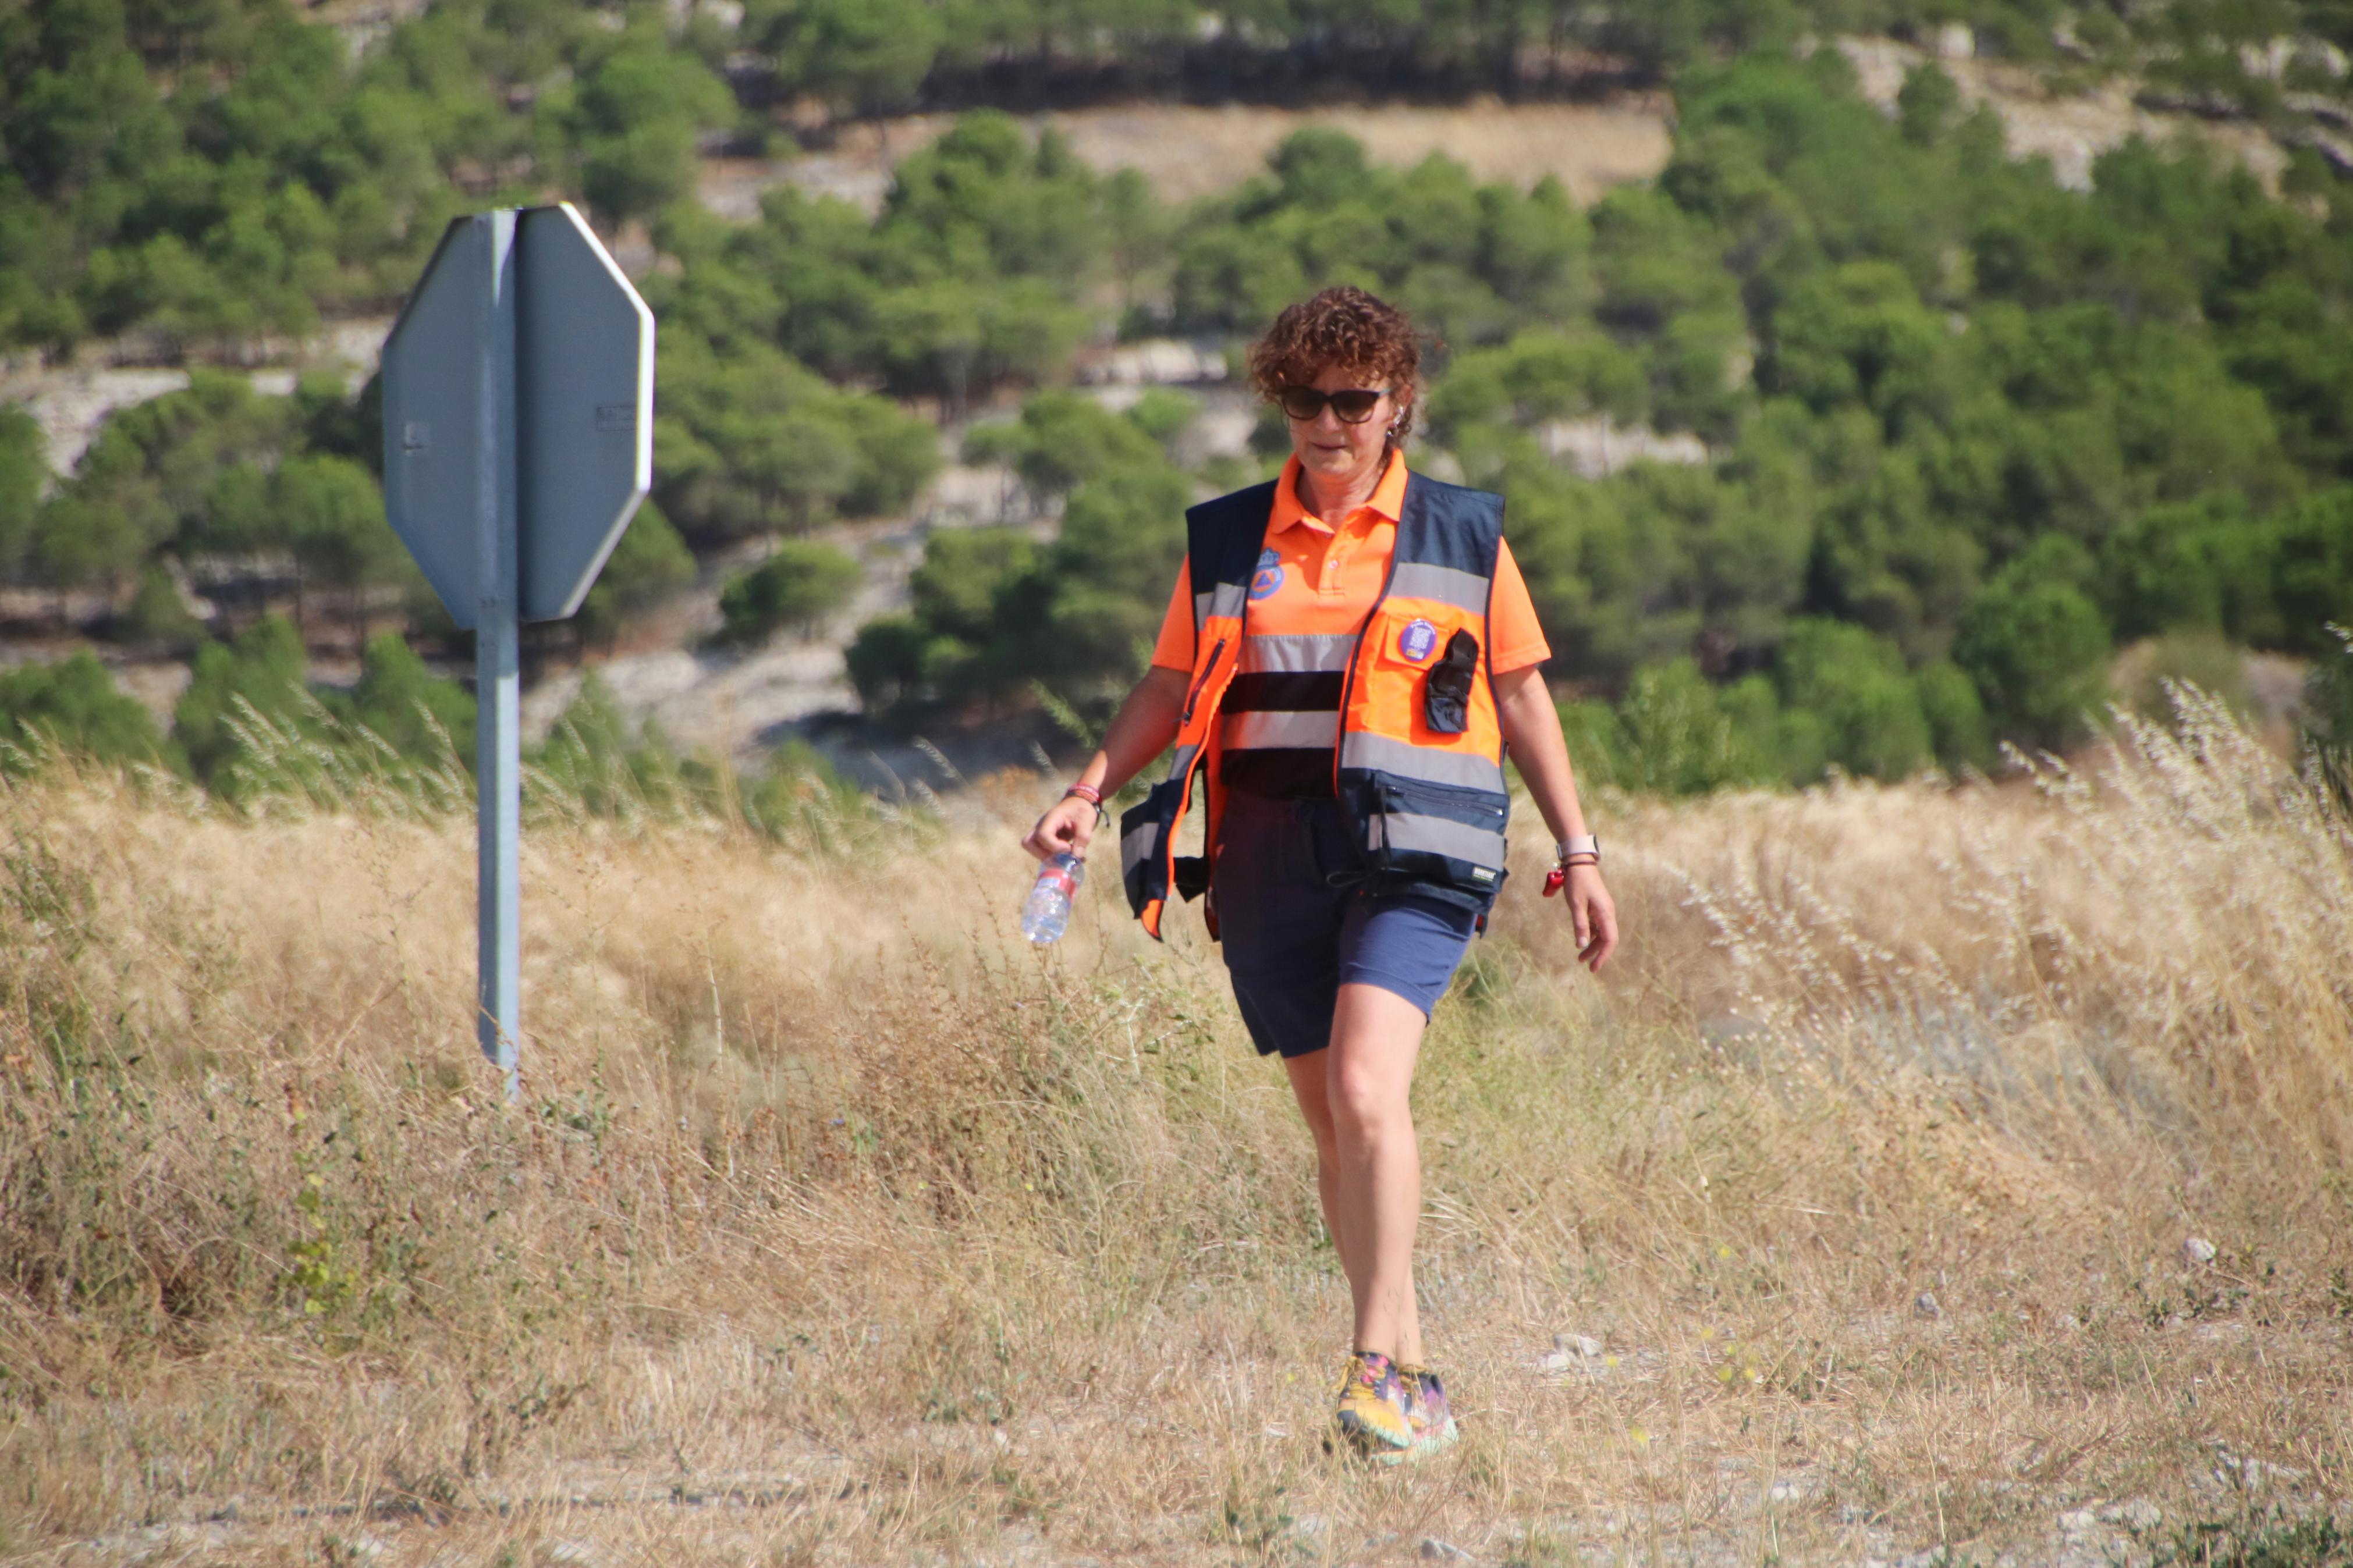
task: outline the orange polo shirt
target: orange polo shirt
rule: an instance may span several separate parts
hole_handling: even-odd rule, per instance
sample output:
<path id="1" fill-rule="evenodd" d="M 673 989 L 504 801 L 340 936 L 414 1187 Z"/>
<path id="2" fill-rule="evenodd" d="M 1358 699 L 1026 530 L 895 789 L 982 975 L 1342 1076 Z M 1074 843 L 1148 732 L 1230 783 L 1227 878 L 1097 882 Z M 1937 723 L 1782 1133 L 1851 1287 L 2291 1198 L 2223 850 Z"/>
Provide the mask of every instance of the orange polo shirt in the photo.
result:
<path id="1" fill-rule="evenodd" d="M 1335 527 L 1306 510 L 1297 493 L 1298 460 L 1287 461 L 1276 490 L 1263 544 L 1277 559 L 1262 563 L 1250 596 L 1247 628 L 1255 635 L 1354 635 L 1387 584 L 1409 472 L 1401 452 L 1393 452 L 1382 479 L 1369 499 Z M 1500 547 L 1488 619 L 1491 671 L 1500 675 L 1544 662 L 1551 653 L 1506 541 Z M 1195 662 L 1193 597 L 1188 562 L 1181 566 L 1152 655 L 1153 665 L 1191 672 Z"/>

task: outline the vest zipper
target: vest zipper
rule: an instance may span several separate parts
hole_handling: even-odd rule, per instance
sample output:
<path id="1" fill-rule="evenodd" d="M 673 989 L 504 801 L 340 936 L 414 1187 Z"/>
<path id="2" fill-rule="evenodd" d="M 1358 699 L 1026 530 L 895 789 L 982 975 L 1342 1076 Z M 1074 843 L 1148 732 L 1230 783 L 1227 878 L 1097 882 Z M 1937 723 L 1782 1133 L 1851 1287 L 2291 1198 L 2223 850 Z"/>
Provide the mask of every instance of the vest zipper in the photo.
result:
<path id="1" fill-rule="evenodd" d="M 1356 676 L 1362 658 L 1364 636 L 1379 613 L 1388 595 L 1397 564 L 1397 555 L 1404 544 L 1404 525 L 1401 518 L 1396 534 L 1389 567 L 1378 595 L 1357 628 L 1342 690 L 1338 713 L 1339 722 L 1335 742 L 1333 781 L 1335 796 L 1339 797 L 1339 779 L 1347 735 L 1347 713 Z"/>
<path id="2" fill-rule="evenodd" d="M 1180 721 L 1180 729 L 1190 722 L 1199 698 L 1209 680 L 1229 638 L 1221 637 L 1214 644 L 1209 658 L 1189 693 Z"/>

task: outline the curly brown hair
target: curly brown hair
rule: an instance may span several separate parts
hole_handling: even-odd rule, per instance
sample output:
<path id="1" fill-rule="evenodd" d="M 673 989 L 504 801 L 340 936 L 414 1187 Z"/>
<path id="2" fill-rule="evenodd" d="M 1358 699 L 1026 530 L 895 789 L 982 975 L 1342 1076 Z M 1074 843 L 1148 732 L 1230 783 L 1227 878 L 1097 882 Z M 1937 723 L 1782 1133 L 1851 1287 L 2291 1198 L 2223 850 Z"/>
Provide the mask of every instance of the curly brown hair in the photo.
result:
<path id="1" fill-rule="evenodd" d="M 1385 384 L 1396 391 L 1401 410 L 1392 434 L 1400 443 L 1411 427 L 1419 394 L 1419 338 L 1407 314 L 1360 288 L 1341 284 L 1283 308 L 1268 331 L 1250 346 L 1248 355 L 1250 384 L 1264 397 L 1272 402 L 1287 388 L 1312 384 L 1328 367 L 1364 373 L 1369 384 Z"/>

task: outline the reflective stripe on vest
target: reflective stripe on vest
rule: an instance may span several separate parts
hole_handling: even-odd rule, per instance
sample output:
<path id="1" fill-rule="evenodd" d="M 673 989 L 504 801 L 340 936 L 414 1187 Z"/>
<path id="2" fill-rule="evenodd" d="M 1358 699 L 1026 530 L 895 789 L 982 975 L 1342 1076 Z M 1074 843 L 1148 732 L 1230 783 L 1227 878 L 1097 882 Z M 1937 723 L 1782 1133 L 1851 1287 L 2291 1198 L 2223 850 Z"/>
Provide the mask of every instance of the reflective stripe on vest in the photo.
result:
<path id="1" fill-rule="evenodd" d="M 1240 787 L 1276 796 L 1329 795 L 1332 785 L 1335 750 L 1340 736 L 1339 710 L 1347 668 L 1357 640 L 1355 634 L 1246 634 L 1242 639 L 1240 667 L 1223 702 L 1221 786 Z"/>
<path id="2" fill-rule="evenodd" d="M 1187 515 L 1196 618 L 1196 661 L 1167 776 L 1122 818 L 1122 872 L 1132 907 L 1156 939 L 1168 895 L 1189 879 L 1173 850 L 1198 778 L 1207 780 L 1208 842 L 1214 847 L 1222 802 L 1217 766 L 1227 750 L 1330 748 L 1335 794 L 1356 826 L 1363 882 L 1439 889 L 1483 904 L 1503 882 L 1507 814 L 1500 722 L 1490 677 L 1487 610 L 1501 540 L 1502 498 L 1409 475 L 1388 584 L 1357 633 L 1335 637 L 1249 634 L 1247 595 L 1272 506 L 1274 485 L 1263 483 L 1191 509 Z"/>

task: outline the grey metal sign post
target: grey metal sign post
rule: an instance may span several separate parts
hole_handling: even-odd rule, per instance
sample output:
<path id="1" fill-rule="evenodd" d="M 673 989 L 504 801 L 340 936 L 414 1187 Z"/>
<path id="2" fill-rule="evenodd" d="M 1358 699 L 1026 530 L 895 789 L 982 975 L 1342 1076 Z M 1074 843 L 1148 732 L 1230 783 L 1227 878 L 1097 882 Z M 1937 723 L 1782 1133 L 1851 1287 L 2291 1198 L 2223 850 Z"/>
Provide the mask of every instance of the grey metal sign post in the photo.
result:
<path id="1" fill-rule="evenodd" d="M 388 517 L 458 626 L 475 631 L 477 655 L 480 977 L 476 1030 L 483 1053 L 501 1069 L 509 1099 L 519 1098 L 519 847 L 520 834 L 519 623 L 574 615 L 650 485 L 654 325 L 649 310 L 572 205 L 498 210 L 452 221 L 384 348 L 385 492 Z"/>

